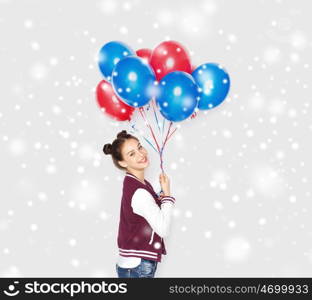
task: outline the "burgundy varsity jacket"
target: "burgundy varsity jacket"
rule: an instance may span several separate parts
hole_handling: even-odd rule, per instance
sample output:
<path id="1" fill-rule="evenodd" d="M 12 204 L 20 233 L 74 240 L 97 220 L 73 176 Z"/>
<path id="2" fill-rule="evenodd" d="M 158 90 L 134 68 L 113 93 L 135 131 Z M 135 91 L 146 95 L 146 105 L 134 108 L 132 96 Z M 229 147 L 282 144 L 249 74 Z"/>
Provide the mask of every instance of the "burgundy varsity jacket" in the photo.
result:
<path id="1" fill-rule="evenodd" d="M 155 232 L 145 218 L 133 212 L 131 205 L 131 200 L 133 195 L 138 188 L 146 189 L 153 197 L 157 205 L 161 208 L 161 204 L 169 201 L 174 203 L 175 199 L 172 197 L 167 196 L 159 197 L 155 192 L 151 184 L 146 179 L 144 184 L 132 174 L 127 171 L 123 183 L 123 190 L 120 211 L 120 217 L 117 242 L 119 250 L 119 255 L 127 257 L 138 257 L 161 262 L 161 256 L 167 253 L 163 239 Z"/>

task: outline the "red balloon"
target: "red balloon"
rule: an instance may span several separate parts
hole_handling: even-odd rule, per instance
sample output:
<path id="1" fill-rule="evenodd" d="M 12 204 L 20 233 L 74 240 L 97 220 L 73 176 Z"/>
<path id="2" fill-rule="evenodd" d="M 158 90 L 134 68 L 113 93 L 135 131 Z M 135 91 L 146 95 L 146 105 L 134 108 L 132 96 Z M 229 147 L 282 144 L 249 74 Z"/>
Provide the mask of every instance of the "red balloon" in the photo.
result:
<path id="1" fill-rule="evenodd" d="M 116 120 L 121 121 L 130 120 L 132 115 L 135 108 L 128 105 L 121 101 L 119 97 L 115 93 L 111 84 L 105 80 L 101 80 L 96 89 L 97 102 L 102 111 L 108 115 Z"/>
<path id="2" fill-rule="evenodd" d="M 189 55 L 185 47 L 179 43 L 175 41 L 165 41 L 160 44 L 153 50 L 151 58 L 151 65 L 153 68 L 156 75 L 157 80 L 159 80 L 167 74 L 173 71 L 183 71 L 191 74 L 191 64 Z"/>
<path id="3" fill-rule="evenodd" d="M 136 51 L 137 56 L 141 57 L 142 58 L 149 64 L 150 64 L 151 54 L 152 56 L 152 50 L 147 48 L 143 48 Z"/>

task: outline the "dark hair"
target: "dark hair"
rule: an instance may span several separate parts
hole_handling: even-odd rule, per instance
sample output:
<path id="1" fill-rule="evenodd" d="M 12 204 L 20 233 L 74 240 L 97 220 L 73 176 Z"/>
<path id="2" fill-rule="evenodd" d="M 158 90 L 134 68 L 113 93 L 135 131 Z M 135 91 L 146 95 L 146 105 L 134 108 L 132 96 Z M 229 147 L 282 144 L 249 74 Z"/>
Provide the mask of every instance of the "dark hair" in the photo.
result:
<path id="1" fill-rule="evenodd" d="M 125 141 L 129 139 L 134 139 L 138 141 L 139 141 L 138 138 L 128 133 L 127 132 L 126 130 L 122 130 L 122 131 L 118 133 L 116 139 L 111 143 L 113 144 L 108 143 L 104 145 L 103 150 L 104 154 L 109 155 L 113 156 L 112 157 L 113 162 L 116 167 L 122 170 L 126 170 L 126 168 L 122 167 L 118 162 L 123 160 L 121 149 Z"/>

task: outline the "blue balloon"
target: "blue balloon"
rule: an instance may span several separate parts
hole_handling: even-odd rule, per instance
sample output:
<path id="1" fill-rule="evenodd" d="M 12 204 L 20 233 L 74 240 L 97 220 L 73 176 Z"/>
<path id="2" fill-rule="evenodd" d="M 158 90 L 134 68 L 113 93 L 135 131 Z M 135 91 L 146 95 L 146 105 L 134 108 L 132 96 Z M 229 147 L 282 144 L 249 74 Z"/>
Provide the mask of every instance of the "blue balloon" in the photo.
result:
<path id="1" fill-rule="evenodd" d="M 111 77 L 113 69 L 118 62 L 125 57 L 131 55 L 136 55 L 135 53 L 130 47 L 123 43 L 118 41 L 112 41 L 110 42 L 105 44 L 100 50 L 98 59 L 98 63 L 100 70 L 104 76 L 108 81 L 111 81 Z"/>
<path id="2" fill-rule="evenodd" d="M 228 74 L 220 65 L 213 63 L 207 63 L 201 65 L 194 70 L 192 74 L 199 88 L 200 99 L 198 103 L 198 109 L 203 110 L 211 109 L 217 106 L 224 101 L 228 93 L 230 86 L 230 79 Z"/>
<path id="3" fill-rule="evenodd" d="M 156 86 L 156 80 L 154 72 L 150 66 L 142 59 L 138 57 L 134 56 L 128 56 L 118 62 L 113 71 L 112 77 L 112 81 L 113 87 L 116 93 L 121 99 L 125 103 L 133 107 L 139 107 L 143 106 L 149 102 L 151 98 L 155 96 Z"/>
<path id="4" fill-rule="evenodd" d="M 192 76 L 186 72 L 180 71 L 175 71 L 169 73 L 163 77 L 159 84 L 158 94 L 156 98 L 157 103 L 159 107 L 161 114 L 168 120 L 176 122 L 184 120 L 191 116 L 195 109 L 197 105 L 199 99 L 198 94 L 198 88 Z"/>

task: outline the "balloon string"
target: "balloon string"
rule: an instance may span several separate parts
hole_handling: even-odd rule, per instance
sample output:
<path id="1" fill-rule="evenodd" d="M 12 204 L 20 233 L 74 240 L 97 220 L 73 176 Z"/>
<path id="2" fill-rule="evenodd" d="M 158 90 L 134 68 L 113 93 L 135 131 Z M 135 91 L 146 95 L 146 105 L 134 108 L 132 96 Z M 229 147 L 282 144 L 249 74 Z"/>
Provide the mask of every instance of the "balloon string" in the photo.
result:
<path id="1" fill-rule="evenodd" d="M 163 162 L 163 150 L 162 148 L 160 155 L 160 167 L 162 171 L 162 173 L 164 173 Z"/>
<path id="2" fill-rule="evenodd" d="M 143 136 L 143 137 L 146 141 L 147 142 L 151 145 L 154 150 L 158 153 L 157 149 L 153 146 L 151 142 Z"/>
<path id="3" fill-rule="evenodd" d="M 163 136 L 164 131 L 165 121 L 166 119 L 163 117 L 162 131 L 162 138 Z"/>
<path id="4" fill-rule="evenodd" d="M 160 159 L 160 167 L 163 173 L 164 173 L 164 169 L 163 167 L 164 163 L 163 158 L 163 152 L 166 144 L 171 137 L 175 132 L 177 129 L 176 127 L 171 133 L 171 128 L 173 124 L 172 120 L 169 125 L 165 140 L 163 141 L 162 146 L 161 148 L 160 148 L 156 138 L 153 130 L 149 122 L 148 122 L 144 108 L 145 107 L 139 107 L 139 111 L 142 117 L 145 122 L 146 126 L 148 127 L 150 131 L 154 141 L 157 147 L 158 151 L 155 148 L 152 144 L 151 142 L 150 142 L 144 137 L 146 141 L 150 144 L 157 153 L 159 153 Z M 164 129 L 165 118 L 164 119 L 163 123 L 163 127 Z"/>
<path id="5" fill-rule="evenodd" d="M 163 153 L 166 143 L 168 139 L 168 134 L 169 136 L 170 129 L 172 125 L 172 122 L 170 122 L 170 123 L 166 137 L 165 141 L 163 142 L 162 147 L 160 153 L 160 158 L 161 164 L 160 166 L 163 173 L 164 173 L 163 162 Z"/>
<path id="6" fill-rule="evenodd" d="M 166 120 L 163 116 L 163 126 L 162 130 L 160 127 L 160 123 L 157 117 L 156 109 L 155 98 L 153 98 L 151 102 L 152 102 L 152 105 L 156 122 L 159 130 L 160 135 L 161 133 L 161 138 L 162 146 L 159 154 L 160 156 L 160 162 L 161 162 L 160 166 L 163 173 L 164 173 L 163 162 L 163 155 L 164 145 L 163 136 L 165 121 Z"/>
<path id="7" fill-rule="evenodd" d="M 166 137 L 162 147 L 163 149 L 166 143 L 167 142 L 171 127 L 173 123 L 172 120 L 169 125 Z"/>
<path id="8" fill-rule="evenodd" d="M 159 131 L 160 133 L 161 131 L 161 129 L 160 128 L 158 119 L 155 107 L 155 105 L 154 100 L 155 102 L 154 97 L 151 102 L 152 102 L 152 106 L 155 118 Z"/>
<path id="9" fill-rule="evenodd" d="M 168 137 L 167 142 L 171 137 L 175 132 L 176 132 L 177 128 L 175 128 L 170 134 Z"/>
<path id="10" fill-rule="evenodd" d="M 160 152 L 160 150 L 159 145 L 155 136 L 153 130 L 148 121 L 145 115 L 145 112 L 143 107 L 139 107 L 139 111 L 145 122 L 145 123 L 150 130 L 153 138 L 157 147 L 159 154 Z"/>
<path id="11" fill-rule="evenodd" d="M 146 124 L 150 130 L 153 138 L 156 144 L 158 151 L 160 159 L 160 167 L 162 171 L 162 173 L 164 173 L 163 162 L 163 145 L 161 149 L 160 149 L 159 145 L 155 136 L 153 130 L 148 121 L 145 115 L 145 112 L 143 107 L 140 107 L 139 110 L 141 114 L 141 115 L 145 121 Z"/>
<path id="12" fill-rule="evenodd" d="M 145 141 L 158 153 L 157 149 L 156 149 L 150 141 L 143 135 L 142 135 Z M 139 130 L 135 128 L 135 124 L 131 125 L 131 124 L 129 125 L 133 128 L 132 129 L 139 133 Z M 129 122 L 130 124 L 130 121 Z"/>

